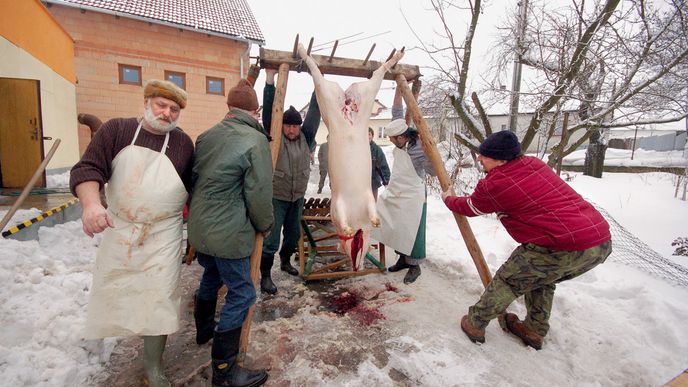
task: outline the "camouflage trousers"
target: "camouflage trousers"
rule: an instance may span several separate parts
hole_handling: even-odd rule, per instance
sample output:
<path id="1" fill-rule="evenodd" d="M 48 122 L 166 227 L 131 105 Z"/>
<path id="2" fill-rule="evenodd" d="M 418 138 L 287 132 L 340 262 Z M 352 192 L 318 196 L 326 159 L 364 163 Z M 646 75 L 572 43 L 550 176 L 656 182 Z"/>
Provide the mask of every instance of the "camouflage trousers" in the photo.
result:
<path id="1" fill-rule="evenodd" d="M 581 251 L 555 251 L 529 243 L 517 247 L 508 259 L 499 269 L 477 303 L 469 308 L 468 318 L 471 324 L 476 328 L 484 329 L 490 321 L 505 311 L 508 306 L 519 296 L 524 295 L 527 315 L 524 321 L 525 325 L 542 336 L 546 335 L 549 329 L 549 321 L 556 284 L 563 281 L 579 276 L 605 261 L 612 251 L 611 240 L 594 247 Z"/>

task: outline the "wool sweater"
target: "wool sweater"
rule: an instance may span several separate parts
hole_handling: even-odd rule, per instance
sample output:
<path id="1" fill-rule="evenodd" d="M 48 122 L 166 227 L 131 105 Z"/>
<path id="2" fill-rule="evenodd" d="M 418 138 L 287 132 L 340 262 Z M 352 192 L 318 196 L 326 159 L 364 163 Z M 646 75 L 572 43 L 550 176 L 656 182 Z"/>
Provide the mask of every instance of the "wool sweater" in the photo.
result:
<path id="1" fill-rule="evenodd" d="M 72 167 L 70 175 L 70 189 L 76 197 L 75 186 L 87 181 L 97 181 L 101 187 L 108 182 L 112 174 L 112 161 L 119 152 L 131 143 L 139 122 L 138 118 L 116 118 L 108 121 L 102 125 L 89 144 L 81 159 Z M 165 154 L 169 158 L 188 191 L 190 191 L 190 183 L 192 160 L 194 149 L 193 143 L 189 136 L 180 129 L 176 128 L 170 132 L 170 136 Z M 141 129 L 134 145 L 148 148 L 154 151 L 160 151 L 165 139 L 165 135 L 156 135 L 142 128 Z"/>

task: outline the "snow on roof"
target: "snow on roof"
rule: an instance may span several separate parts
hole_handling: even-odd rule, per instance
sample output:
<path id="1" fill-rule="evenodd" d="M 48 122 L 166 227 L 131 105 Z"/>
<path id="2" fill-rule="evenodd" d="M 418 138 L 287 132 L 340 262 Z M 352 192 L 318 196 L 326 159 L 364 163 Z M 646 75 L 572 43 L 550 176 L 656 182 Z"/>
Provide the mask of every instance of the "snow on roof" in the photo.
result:
<path id="1" fill-rule="evenodd" d="M 241 40 L 249 40 L 263 45 L 265 39 L 250 8 L 245 0 L 46 0 L 47 3 L 58 4 L 80 8 L 100 10 L 116 13 L 123 16 L 129 15 L 136 18 L 142 18 L 154 23 L 163 24 L 168 23 L 194 30 L 201 30 Z"/>

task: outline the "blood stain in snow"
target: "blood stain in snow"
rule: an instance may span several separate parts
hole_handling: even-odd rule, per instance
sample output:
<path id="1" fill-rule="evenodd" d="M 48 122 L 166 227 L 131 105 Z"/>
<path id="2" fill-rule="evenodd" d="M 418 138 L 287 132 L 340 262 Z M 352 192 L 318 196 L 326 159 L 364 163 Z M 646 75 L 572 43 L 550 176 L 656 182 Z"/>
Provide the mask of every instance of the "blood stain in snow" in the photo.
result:
<path id="1" fill-rule="evenodd" d="M 370 306 L 363 303 L 363 299 L 358 292 L 351 290 L 331 297 L 329 301 L 329 305 L 335 313 L 342 315 L 347 315 L 356 320 L 362 325 L 369 326 L 380 320 L 384 320 L 385 316 L 379 311 L 378 306 Z"/>

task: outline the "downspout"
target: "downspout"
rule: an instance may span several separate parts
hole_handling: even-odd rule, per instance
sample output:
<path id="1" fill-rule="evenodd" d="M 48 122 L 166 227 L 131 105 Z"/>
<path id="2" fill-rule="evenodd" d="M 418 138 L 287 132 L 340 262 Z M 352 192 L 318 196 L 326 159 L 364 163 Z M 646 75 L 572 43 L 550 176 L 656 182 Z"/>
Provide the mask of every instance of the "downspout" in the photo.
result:
<path id="1" fill-rule="evenodd" d="M 240 57 L 240 75 L 239 79 L 244 78 L 244 57 L 247 57 L 250 62 L 250 58 L 248 58 L 250 54 L 250 50 L 252 46 L 252 42 L 248 41 L 247 49 L 244 51 Z"/>
<path id="2" fill-rule="evenodd" d="M 78 122 L 89 127 L 90 129 L 90 138 L 92 139 L 94 135 L 101 126 L 102 125 L 102 121 L 94 115 L 81 113 L 83 114 L 78 114 Z"/>

